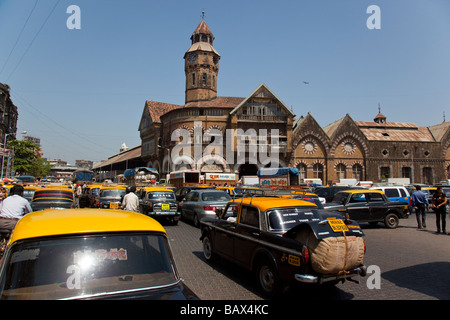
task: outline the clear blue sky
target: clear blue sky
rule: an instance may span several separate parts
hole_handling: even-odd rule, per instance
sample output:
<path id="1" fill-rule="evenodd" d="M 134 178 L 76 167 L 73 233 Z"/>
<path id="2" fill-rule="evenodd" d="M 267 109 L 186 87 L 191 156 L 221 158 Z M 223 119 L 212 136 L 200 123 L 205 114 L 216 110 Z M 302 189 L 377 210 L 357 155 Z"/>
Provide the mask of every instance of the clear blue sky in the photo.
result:
<path id="1" fill-rule="evenodd" d="M 371 121 L 378 112 L 378 102 L 388 121 L 411 122 L 421 126 L 429 126 L 443 122 L 443 111 L 450 120 L 450 0 L 341 0 L 302 1 L 298 0 L 210 1 L 78 0 L 8 0 L 0 0 L 0 82 L 8 84 L 12 90 L 12 98 L 19 111 L 18 139 L 24 129 L 30 135 L 40 138 L 44 154 L 49 159 L 59 158 L 74 164 L 76 159 L 103 160 L 118 152 L 122 142 L 131 147 L 141 144 L 138 128 L 146 99 L 184 105 L 185 76 L 183 55 L 190 46 L 190 36 L 200 22 L 202 10 L 206 15 L 205 19 L 215 37 L 214 47 L 221 55 L 218 85 L 218 96 L 246 97 L 263 81 L 298 117 L 310 112 L 322 127 L 349 114 L 354 120 Z M 69 30 L 65 23 L 70 16 L 66 11 L 71 4 L 81 8 L 81 30 Z M 368 30 L 366 22 L 371 15 L 365 12 L 370 5 L 377 5 L 381 10 L 381 29 Z"/>

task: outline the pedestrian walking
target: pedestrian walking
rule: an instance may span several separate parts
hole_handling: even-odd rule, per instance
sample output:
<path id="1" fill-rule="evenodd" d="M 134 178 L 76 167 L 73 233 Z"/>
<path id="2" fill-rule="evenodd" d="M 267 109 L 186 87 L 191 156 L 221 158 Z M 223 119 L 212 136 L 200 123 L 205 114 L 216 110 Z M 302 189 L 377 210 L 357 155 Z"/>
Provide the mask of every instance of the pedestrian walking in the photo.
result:
<path id="1" fill-rule="evenodd" d="M 448 201 L 446 195 L 443 191 L 441 187 L 437 187 L 437 189 L 431 200 L 432 204 L 432 206 L 431 206 L 433 210 L 436 214 L 436 220 L 437 234 L 441 233 L 441 229 L 443 234 L 447 233 L 446 232 L 446 209 Z M 442 230 L 441 227 L 441 222 L 442 224 Z"/>
<path id="2" fill-rule="evenodd" d="M 76 208 L 80 208 L 80 198 L 82 194 L 82 187 L 80 183 L 78 183 L 75 190 L 75 206 Z"/>
<path id="3" fill-rule="evenodd" d="M 427 198 L 425 194 L 421 191 L 421 187 L 420 186 L 416 186 L 416 191 L 412 194 L 411 198 L 412 206 L 415 210 L 418 227 L 418 229 L 426 228 L 426 211 L 424 210 L 428 209 L 429 203 Z"/>

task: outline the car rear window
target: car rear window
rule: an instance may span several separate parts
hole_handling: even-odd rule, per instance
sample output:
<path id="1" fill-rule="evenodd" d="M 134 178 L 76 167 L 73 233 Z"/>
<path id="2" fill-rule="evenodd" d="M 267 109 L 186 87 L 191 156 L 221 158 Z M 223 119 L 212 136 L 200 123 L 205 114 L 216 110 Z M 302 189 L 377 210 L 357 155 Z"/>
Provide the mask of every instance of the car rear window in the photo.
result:
<path id="1" fill-rule="evenodd" d="M 164 192 L 149 192 L 147 195 L 147 199 L 151 200 L 156 199 L 175 200 L 175 194 L 172 192 L 166 192 L 162 191 Z"/>
<path id="2" fill-rule="evenodd" d="M 269 231 L 276 232 L 285 232 L 291 229 L 297 225 L 304 222 L 312 221 L 316 221 L 320 220 L 320 215 L 316 207 L 302 207 L 300 208 L 296 208 L 274 209 L 267 212 Z"/>
<path id="3" fill-rule="evenodd" d="M 225 192 L 205 192 L 207 193 L 202 193 L 201 198 L 202 196 L 202 201 L 226 201 L 231 200 L 231 197 Z"/>
<path id="4" fill-rule="evenodd" d="M 53 202 L 57 202 L 66 203 L 64 202 L 72 203 L 73 201 L 73 192 L 69 190 L 65 191 L 66 190 L 37 190 L 34 194 L 32 202 L 35 203 L 46 202 L 50 201 Z"/>
<path id="5" fill-rule="evenodd" d="M 5 271 L 0 283 L 2 292 L 1 299 L 31 299 L 35 300 L 48 299 L 68 299 L 93 296 L 108 293 L 126 292 L 145 289 L 172 284 L 178 280 L 174 272 L 173 263 L 168 246 L 167 239 L 161 235 L 149 234 L 104 235 L 99 236 L 81 237 L 71 237 L 39 241 L 35 240 L 18 243 L 13 245 L 10 253 L 5 259 Z"/>

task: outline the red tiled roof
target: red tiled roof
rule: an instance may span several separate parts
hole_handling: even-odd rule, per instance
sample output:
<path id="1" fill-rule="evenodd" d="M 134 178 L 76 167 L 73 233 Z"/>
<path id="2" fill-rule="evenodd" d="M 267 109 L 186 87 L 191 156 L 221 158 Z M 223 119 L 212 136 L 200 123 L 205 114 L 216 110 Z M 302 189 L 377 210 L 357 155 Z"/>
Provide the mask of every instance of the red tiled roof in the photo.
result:
<path id="1" fill-rule="evenodd" d="M 153 122 L 160 123 L 160 117 L 169 111 L 183 107 L 182 105 L 178 105 L 165 103 L 161 102 L 153 101 L 146 100 L 146 109 L 147 107 Z"/>
<path id="2" fill-rule="evenodd" d="M 217 97 L 211 100 L 200 101 L 188 102 L 188 103 L 183 106 L 185 107 L 197 107 L 201 108 L 212 107 L 233 108 L 234 108 L 242 102 L 245 98 L 239 97 Z"/>

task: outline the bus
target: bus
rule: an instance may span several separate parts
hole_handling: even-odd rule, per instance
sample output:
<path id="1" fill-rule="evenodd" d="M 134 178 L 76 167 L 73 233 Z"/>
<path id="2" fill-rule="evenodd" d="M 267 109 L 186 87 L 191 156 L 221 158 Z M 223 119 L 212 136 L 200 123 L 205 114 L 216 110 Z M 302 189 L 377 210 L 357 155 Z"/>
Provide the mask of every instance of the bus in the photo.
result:
<path id="1" fill-rule="evenodd" d="M 159 174 L 157 170 L 153 168 L 145 167 L 137 167 L 132 169 L 128 169 L 124 171 L 124 175 L 125 183 L 130 186 L 145 186 L 154 185 L 159 178 Z"/>
<path id="2" fill-rule="evenodd" d="M 87 182 L 92 182 L 94 176 L 94 172 L 90 170 L 86 169 L 79 169 L 74 172 L 73 171 L 72 181 L 75 183 L 81 182 L 80 183 L 84 182 L 89 183 Z"/>
<path id="3" fill-rule="evenodd" d="M 189 185 L 198 184 L 202 183 L 201 182 L 200 175 L 200 171 L 195 170 L 191 170 L 187 169 L 189 170 L 185 170 L 175 171 L 170 173 L 170 184 L 178 188 Z"/>

